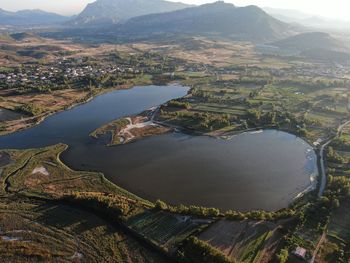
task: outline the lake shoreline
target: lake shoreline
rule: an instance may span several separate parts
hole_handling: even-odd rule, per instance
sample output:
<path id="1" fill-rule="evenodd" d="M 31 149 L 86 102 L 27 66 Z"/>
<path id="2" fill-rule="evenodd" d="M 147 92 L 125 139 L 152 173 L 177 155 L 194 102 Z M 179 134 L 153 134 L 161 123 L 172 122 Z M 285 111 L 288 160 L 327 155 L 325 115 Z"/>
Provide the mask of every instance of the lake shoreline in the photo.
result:
<path id="1" fill-rule="evenodd" d="M 249 175 L 245 180 L 250 182 L 234 182 L 235 178 L 240 179 L 245 177 L 241 170 L 240 164 L 245 162 L 234 160 L 241 157 L 241 151 L 237 152 L 230 146 L 232 142 L 220 142 L 220 140 L 209 140 L 204 137 L 219 138 L 211 135 L 190 137 L 168 133 L 164 136 L 154 136 L 150 135 L 146 140 L 136 140 L 139 138 L 132 138 L 138 143 L 117 147 L 106 147 L 88 136 L 91 131 L 112 120 L 121 116 L 131 116 L 135 112 L 140 112 L 154 105 L 160 105 L 174 98 L 183 97 L 188 91 L 187 87 L 176 88 L 171 86 L 166 88 L 154 86 L 148 90 L 141 87 L 122 92 L 111 93 L 68 112 L 58 114 L 36 128 L 9 136 L 0 137 L 0 144 L 6 148 L 36 148 L 61 142 L 71 147 L 63 154 L 65 163 L 76 170 L 101 171 L 110 180 L 128 190 L 139 195 L 141 187 L 131 182 L 120 181 L 120 176 L 135 173 L 140 173 L 150 185 L 167 180 L 174 182 L 168 186 L 175 190 L 178 183 L 183 186 L 183 180 L 186 180 L 188 189 L 180 194 L 184 199 L 176 199 L 176 195 L 170 194 L 172 190 L 165 190 L 160 186 L 156 187 L 171 197 L 165 202 L 184 203 L 190 205 L 195 204 L 207 206 L 220 207 L 220 203 L 231 197 L 215 197 L 217 201 L 209 202 L 213 198 L 209 195 L 205 199 L 201 196 L 203 191 L 214 194 L 227 194 L 237 185 L 250 185 L 259 174 L 248 164 Z M 272 203 L 268 206 L 262 206 L 241 198 L 241 209 L 257 208 L 274 210 L 287 207 L 291 203 L 286 201 L 294 198 L 308 182 L 300 172 L 297 179 L 292 179 L 286 174 L 286 178 L 291 183 L 283 183 L 282 188 L 286 189 L 286 194 L 280 195 L 279 191 L 269 194 Z M 142 138 L 145 125 L 154 118 L 151 113 L 147 120 L 143 119 L 136 121 L 131 118 L 127 120 L 123 133 L 141 129 L 138 133 Z M 278 137 L 287 135 L 287 144 L 299 152 L 304 146 L 295 145 L 293 141 L 295 137 L 281 133 L 273 133 L 267 132 L 269 141 L 279 143 Z M 235 148 L 252 148 L 249 138 L 247 143 L 234 142 Z M 158 191 L 145 188 L 146 195 L 152 193 L 153 197 L 163 199 L 164 195 L 158 195 Z M 204 185 L 195 191 L 199 178 L 195 179 L 195 175 L 200 175 L 202 182 L 209 183 L 208 187 Z M 297 154 L 287 153 L 301 165 L 305 160 Z M 259 161 L 254 149 L 250 149 L 246 154 L 253 154 L 253 164 Z M 258 194 L 264 187 L 259 185 L 260 180 L 254 183 Z M 239 207 L 230 202 L 226 204 L 227 209 Z M 282 164 L 280 174 L 289 173 Z M 220 157 L 222 150 L 233 153 Z M 182 179 L 171 173 L 179 173 L 186 177 Z M 213 174 L 217 174 L 215 183 L 211 183 Z M 271 152 L 271 156 L 280 156 L 277 152 Z M 162 173 L 162 168 L 158 164 L 168 168 Z M 185 154 L 177 153 L 179 147 Z M 273 184 L 280 184 L 275 181 L 270 179 Z M 153 170 L 152 166 L 156 165 L 157 169 Z M 152 178 L 155 174 L 159 178 Z M 244 139 L 244 130 L 241 135 Z M 171 162 L 169 167 L 165 164 Z M 260 178 L 266 175 L 260 174 Z M 232 178 L 226 176 L 232 174 Z M 284 205 L 278 205 L 282 201 Z M 198 133 L 194 135 L 205 135 Z M 261 139 L 256 139 L 262 143 Z M 173 157 L 182 159 L 177 160 Z M 285 198 L 284 202 L 281 198 Z"/>

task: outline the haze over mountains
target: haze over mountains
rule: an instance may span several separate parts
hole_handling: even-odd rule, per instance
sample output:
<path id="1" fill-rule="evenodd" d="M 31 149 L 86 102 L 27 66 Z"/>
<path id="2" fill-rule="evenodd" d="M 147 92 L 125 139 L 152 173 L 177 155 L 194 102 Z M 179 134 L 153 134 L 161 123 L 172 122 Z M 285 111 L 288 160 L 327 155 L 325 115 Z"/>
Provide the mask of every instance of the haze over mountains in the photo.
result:
<path id="1" fill-rule="evenodd" d="M 326 33 L 318 32 L 312 32 L 308 33 L 304 33 L 300 34 L 284 39 L 275 42 L 270 45 L 277 46 L 281 50 L 287 51 L 293 54 L 318 60 L 324 60 L 338 62 L 342 62 L 346 61 L 350 59 L 349 48 L 346 44 L 339 40 Z"/>
<path id="2" fill-rule="evenodd" d="M 349 51 L 345 44 L 326 33 L 320 32 L 311 32 L 309 33 L 305 33 L 296 35 L 273 43 L 273 45 L 278 47 L 302 52 L 311 49 L 328 49 L 333 51 L 344 52 Z"/>
<path id="3" fill-rule="evenodd" d="M 272 45 L 284 50 L 288 50 L 297 54 L 307 54 L 316 56 L 323 53 L 332 56 L 341 57 L 344 52 L 348 53 L 349 49 L 339 40 L 325 33 L 312 33 L 312 29 L 285 22 L 289 20 L 282 15 L 289 15 L 300 20 L 307 19 L 308 15 L 298 11 L 290 10 L 283 10 L 279 13 L 283 21 L 277 19 L 276 9 L 264 9 L 268 12 L 256 6 L 239 7 L 220 1 L 199 6 L 190 6 L 185 4 L 160 0 L 98 0 L 89 5 L 77 16 L 70 18 L 38 10 L 28 10 L 16 12 L 8 12 L 0 9 L 0 25 L 23 26 L 30 26 L 61 25 L 62 29 L 46 36 L 61 38 L 69 37 L 79 41 L 94 42 L 118 42 L 138 40 L 146 40 L 158 37 L 167 37 L 176 35 L 189 36 L 203 36 L 215 38 L 223 38 L 238 41 L 246 41 Z"/>
<path id="4" fill-rule="evenodd" d="M 305 13 L 297 10 L 281 9 L 266 7 L 262 9 L 264 9 L 267 13 L 271 15 L 277 19 L 287 23 L 294 23 L 308 27 L 316 28 L 321 29 L 350 29 L 350 22 L 341 20 L 333 19 Z"/>
<path id="5" fill-rule="evenodd" d="M 182 3 L 171 2 L 162 0 L 98 0 L 95 2 L 90 4 L 74 19 L 68 24 L 78 26 L 94 25 L 113 24 L 124 21 L 130 18 L 149 14 L 169 12 L 189 7 L 190 6 Z"/>
<path id="6" fill-rule="evenodd" d="M 232 4 L 222 2 L 211 3 L 200 6 L 188 8 L 168 13 L 158 14 L 136 17 L 129 20 L 117 28 L 117 32 L 127 32 L 130 34 L 182 33 L 182 34 L 203 35 L 215 35 L 228 38 L 234 38 L 238 40 L 267 41 L 275 39 L 279 39 L 288 36 L 292 33 L 292 27 L 272 17 L 256 6 L 236 7 Z"/>
<path id="7" fill-rule="evenodd" d="M 15 26 L 43 26 L 56 24 L 60 24 L 66 22 L 72 18 L 53 13 L 47 12 L 40 10 L 25 10 L 14 12 L 6 11 L 0 8 L 0 25 Z"/>

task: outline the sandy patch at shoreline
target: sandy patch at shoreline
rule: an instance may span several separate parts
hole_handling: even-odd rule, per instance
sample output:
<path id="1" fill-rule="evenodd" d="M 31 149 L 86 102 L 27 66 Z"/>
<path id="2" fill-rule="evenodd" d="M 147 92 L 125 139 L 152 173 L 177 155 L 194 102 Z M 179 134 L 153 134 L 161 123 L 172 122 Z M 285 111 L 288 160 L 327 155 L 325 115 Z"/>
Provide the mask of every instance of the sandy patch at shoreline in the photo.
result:
<path id="1" fill-rule="evenodd" d="M 32 172 L 32 174 L 37 174 L 37 173 L 48 176 L 50 175 L 46 168 L 44 167 L 36 167 Z"/>

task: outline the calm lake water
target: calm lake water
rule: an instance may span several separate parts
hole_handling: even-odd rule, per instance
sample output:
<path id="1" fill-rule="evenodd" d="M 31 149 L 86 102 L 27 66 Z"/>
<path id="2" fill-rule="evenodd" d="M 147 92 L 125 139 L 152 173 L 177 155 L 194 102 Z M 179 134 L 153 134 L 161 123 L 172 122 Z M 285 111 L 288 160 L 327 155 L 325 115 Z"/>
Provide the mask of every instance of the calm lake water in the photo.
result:
<path id="1" fill-rule="evenodd" d="M 109 121 L 127 115 L 135 114 L 174 98 L 187 94 L 188 88 L 179 86 L 168 86 L 164 87 L 150 86 L 148 87 L 137 87 L 129 90 L 117 91 L 102 95 L 88 103 L 55 115 L 33 128 L 6 136 L 0 137 L 0 149 L 11 148 L 26 148 L 46 146 L 62 142 L 67 144 L 71 147 L 61 155 L 63 160 L 72 169 L 102 171 L 108 179 L 134 193 L 151 200 L 161 199 L 172 204 L 191 204 L 217 207 L 225 210 L 232 209 L 244 211 L 252 209 L 276 210 L 287 206 L 301 192 L 310 186 L 310 178 L 317 173 L 316 156 L 310 145 L 296 136 L 282 132 L 271 130 L 255 133 L 246 133 L 233 137 L 230 141 L 205 137 L 197 137 L 176 133 L 152 137 L 126 145 L 105 148 L 103 142 L 89 137 L 89 133 Z"/>

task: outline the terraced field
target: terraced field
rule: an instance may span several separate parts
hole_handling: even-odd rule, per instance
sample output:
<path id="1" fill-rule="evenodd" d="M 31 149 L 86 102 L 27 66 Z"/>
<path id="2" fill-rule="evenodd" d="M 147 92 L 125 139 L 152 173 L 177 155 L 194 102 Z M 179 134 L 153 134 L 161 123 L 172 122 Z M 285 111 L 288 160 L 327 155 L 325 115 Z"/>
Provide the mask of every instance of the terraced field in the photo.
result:
<path id="1" fill-rule="evenodd" d="M 281 225 L 278 223 L 275 224 L 270 222 L 256 221 L 251 221 L 247 220 L 243 221 L 238 221 L 220 220 L 199 235 L 200 239 L 207 242 L 214 247 L 222 251 L 222 252 L 233 260 L 240 262 L 270 262 L 280 243 L 283 235 L 280 229 Z"/>
<path id="2" fill-rule="evenodd" d="M 334 87 L 328 83 L 326 79 L 314 80 L 307 78 L 295 81 L 279 77 L 268 77 L 262 69 L 254 71 L 249 76 L 241 77 L 240 82 L 236 79 L 221 78 L 219 73 L 217 78 L 207 78 L 199 80 L 191 85 L 194 86 L 189 95 L 179 100 L 180 103 L 188 103 L 186 109 L 176 108 L 171 105 L 163 105 L 157 118 L 168 124 L 216 135 L 235 132 L 240 132 L 244 130 L 258 128 L 278 128 L 299 135 L 311 143 L 328 138 L 334 135 L 338 126 L 350 116 L 350 111 L 348 103 L 348 88 L 340 86 Z"/>
<path id="3" fill-rule="evenodd" d="M 147 212 L 143 213 L 131 218 L 127 221 L 128 226 L 147 239 L 168 251 L 172 251 L 178 244 L 189 236 L 196 231 L 206 226 L 210 220 L 200 220 L 190 216 L 185 216 L 173 214 L 166 212 L 160 211 L 155 213 L 153 212 Z"/>
<path id="4" fill-rule="evenodd" d="M 126 215 L 139 212 L 138 207 L 146 207 L 151 204 L 106 181 L 102 174 L 94 173 L 73 171 L 60 162 L 58 156 L 66 148 L 65 144 L 40 149 L 3 151 L 0 155 L 0 177 L 2 185 L 0 195 L 0 252 L 2 256 L 0 262 L 155 262 L 168 262 L 159 254 L 145 247 L 129 235 L 125 234 L 125 230 L 118 223 L 118 219 L 106 221 L 87 206 L 77 205 L 62 198 L 72 195 L 101 201 L 106 200 L 114 202 L 117 207 L 133 205 L 131 210 L 125 210 Z"/>
<path id="5" fill-rule="evenodd" d="M 173 253 L 181 241 L 208 224 L 211 220 L 201 220 L 192 216 L 182 216 L 163 211 L 155 211 L 151 203 L 135 196 L 111 183 L 98 173 L 74 171 L 65 166 L 59 159 L 60 153 L 66 149 L 66 145 L 61 144 L 40 149 L 24 150 L 11 150 L 0 152 L 0 167 L 2 187 L 0 194 L 0 230 L 1 254 L 9 255 L 9 259 L 18 262 L 27 257 L 34 262 L 40 261 L 45 262 L 51 261 L 70 262 L 74 261 L 91 262 L 164 262 L 161 253 L 154 253 L 154 247 L 160 248 L 166 252 Z M 146 248 L 131 237 L 133 236 L 145 243 L 151 244 L 152 249 Z"/>
<path id="6" fill-rule="evenodd" d="M 33 199 L 19 198 L 12 196 L 7 197 L 0 197 L 0 253 L 2 256 L 0 262 L 8 263 L 9 262 L 107 262 L 169 262 L 157 254 L 151 252 L 129 236 L 125 235 L 120 229 L 91 213 L 69 206 L 41 201 L 34 201 Z"/>

